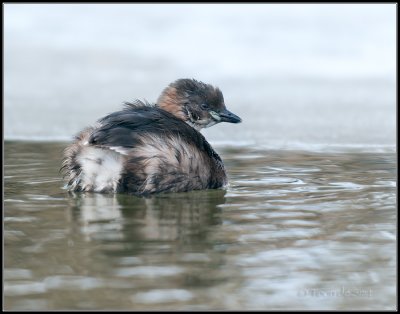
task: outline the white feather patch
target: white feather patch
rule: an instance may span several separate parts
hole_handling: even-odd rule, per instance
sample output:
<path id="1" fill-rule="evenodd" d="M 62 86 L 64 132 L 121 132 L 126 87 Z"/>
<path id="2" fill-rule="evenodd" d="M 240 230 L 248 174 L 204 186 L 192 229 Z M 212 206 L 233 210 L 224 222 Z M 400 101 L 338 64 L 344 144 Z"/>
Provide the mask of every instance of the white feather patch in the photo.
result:
<path id="1" fill-rule="evenodd" d="M 110 150 L 93 147 L 85 147 L 78 158 L 78 160 L 82 167 L 81 184 L 83 190 L 100 192 L 106 190 L 111 190 L 115 192 L 120 178 L 123 164 L 122 156 L 118 153 Z"/>
<path id="2" fill-rule="evenodd" d="M 128 155 L 131 149 L 125 148 L 126 147 L 116 146 L 112 146 L 108 148 L 114 151 L 123 155 Z"/>

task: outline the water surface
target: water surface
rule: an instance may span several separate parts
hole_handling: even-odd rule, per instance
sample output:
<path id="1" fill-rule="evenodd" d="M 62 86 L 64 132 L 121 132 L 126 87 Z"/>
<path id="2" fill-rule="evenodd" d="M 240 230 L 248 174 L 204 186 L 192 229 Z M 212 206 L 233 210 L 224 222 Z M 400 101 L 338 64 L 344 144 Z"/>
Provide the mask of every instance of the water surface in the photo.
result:
<path id="1" fill-rule="evenodd" d="M 70 194 L 61 189 L 63 184 L 58 172 L 62 150 L 67 143 L 9 142 L 5 142 L 4 242 L 4 305 L 6 310 L 112 310 L 274 310 L 304 309 L 344 310 L 394 309 L 396 305 L 396 155 L 391 152 L 361 152 L 357 151 L 325 152 L 270 150 L 222 145 L 216 146 L 227 167 L 230 184 L 226 189 L 167 194 L 144 198 L 126 195 Z"/>

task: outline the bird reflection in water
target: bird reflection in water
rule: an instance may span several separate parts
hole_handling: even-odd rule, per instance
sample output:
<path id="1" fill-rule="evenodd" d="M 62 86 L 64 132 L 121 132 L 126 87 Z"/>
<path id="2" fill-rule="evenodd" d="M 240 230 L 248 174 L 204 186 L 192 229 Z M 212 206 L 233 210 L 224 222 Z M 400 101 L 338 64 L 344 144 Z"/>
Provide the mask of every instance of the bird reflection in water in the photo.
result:
<path id="1" fill-rule="evenodd" d="M 145 198 L 122 194 L 113 195 L 109 194 L 87 193 L 72 194 L 70 201 L 71 222 L 80 228 L 79 232 L 84 235 L 86 241 L 97 240 L 115 241 L 123 243 L 142 244 L 147 241 L 177 241 L 181 243 L 189 243 L 204 239 L 210 227 L 221 223 L 219 204 L 224 204 L 226 191 L 222 189 L 215 190 L 205 190 L 182 193 L 167 193 Z"/>

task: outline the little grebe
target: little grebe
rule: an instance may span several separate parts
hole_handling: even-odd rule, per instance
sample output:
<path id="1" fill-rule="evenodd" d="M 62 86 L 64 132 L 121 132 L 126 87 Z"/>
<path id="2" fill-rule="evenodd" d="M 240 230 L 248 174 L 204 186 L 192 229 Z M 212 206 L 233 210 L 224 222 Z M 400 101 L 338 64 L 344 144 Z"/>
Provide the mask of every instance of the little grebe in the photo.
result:
<path id="1" fill-rule="evenodd" d="M 127 192 L 137 195 L 145 195 L 162 192 L 181 192 L 193 190 L 220 188 L 228 182 L 222 160 L 199 131 L 203 128 L 222 122 L 239 123 L 241 119 L 226 109 L 221 91 L 213 86 L 191 79 L 179 79 L 164 89 L 154 106 L 137 100 L 133 103 L 126 103 L 125 109 L 110 114 L 99 120 L 96 126 L 86 128 L 77 135 L 74 141 L 65 151 L 62 169 L 68 181 L 67 188 L 71 191 L 87 191 L 107 193 Z"/>

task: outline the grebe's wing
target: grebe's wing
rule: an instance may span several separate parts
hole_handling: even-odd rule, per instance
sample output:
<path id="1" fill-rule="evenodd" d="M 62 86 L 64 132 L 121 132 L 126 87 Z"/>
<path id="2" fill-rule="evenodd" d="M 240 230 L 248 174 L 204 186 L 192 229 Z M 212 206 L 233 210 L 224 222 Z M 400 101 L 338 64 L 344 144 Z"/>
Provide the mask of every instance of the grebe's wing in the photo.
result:
<path id="1" fill-rule="evenodd" d="M 124 110 L 113 113 L 105 117 L 100 120 L 100 126 L 93 131 L 88 141 L 89 145 L 110 149 L 124 155 L 128 155 L 131 149 L 140 145 L 146 144 L 146 140 L 150 137 L 163 137 L 178 134 L 198 138 L 199 136 L 198 132 L 182 121 L 176 118 L 168 112 L 153 106 L 143 105 L 144 106 L 129 107 Z"/>

